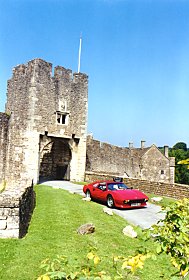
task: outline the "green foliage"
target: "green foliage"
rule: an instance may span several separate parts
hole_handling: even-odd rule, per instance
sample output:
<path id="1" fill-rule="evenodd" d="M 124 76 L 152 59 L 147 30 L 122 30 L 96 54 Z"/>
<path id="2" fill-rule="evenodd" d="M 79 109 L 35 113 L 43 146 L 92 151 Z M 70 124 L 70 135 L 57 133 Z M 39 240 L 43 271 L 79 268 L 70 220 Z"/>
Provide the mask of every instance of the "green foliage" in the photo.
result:
<path id="1" fill-rule="evenodd" d="M 189 158 L 189 151 L 187 148 L 186 144 L 182 142 L 178 142 L 180 143 L 175 144 L 171 150 L 170 148 L 169 155 L 171 157 L 175 157 L 176 168 L 175 169 L 175 182 L 178 183 L 185 184 L 189 184 L 189 171 L 186 165 L 181 164 L 179 163 L 188 158 Z"/>
<path id="2" fill-rule="evenodd" d="M 6 112 L 5 114 L 10 117 L 11 116 L 11 112 Z"/>
<path id="3" fill-rule="evenodd" d="M 134 274 L 139 269 L 143 269 L 145 260 L 152 256 L 149 254 L 142 254 L 140 253 L 134 256 L 130 256 L 126 258 L 121 256 L 116 256 L 112 258 L 109 257 L 109 262 L 108 267 L 103 271 L 101 265 L 102 260 L 97 254 L 92 251 L 88 253 L 84 263 L 79 266 L 75 267 L 69 262 L 67 257 L 63 256 L 58 256 L 54 260 L 46 259 L 42 262 L 41 267 L 45 273 L 37 278 L 37 280 L 48 280 L 52 279 L 61 280 L 83 280 L 92 279 L 101 280 L 128 279 L 129 274 Z M 109 271 L 111 267 L 111 272 Z"/>
<path id="4" fill-rule="evenodd" d="M 187 147 L 186 143 L 182 142 L 177 142 L 179 143 L 176 143 L 173 147 L 174 150 L 179 149 L 186 151 L 187 151 Z"/>
<path id="5" fill-rule="evenodd" d="M 153 226 L 153 234 L 157 243 L 157 254 L 164 252 L 171 257 L 171 261 L 173 265 L 177 268 L 182 276 L 186 275 L 189 269 L 189 199 L 177 200 L 174 204 L 173 204 L 165 209 L 167 212 L 165 219 L 161 223 L 163 224 Z"/>

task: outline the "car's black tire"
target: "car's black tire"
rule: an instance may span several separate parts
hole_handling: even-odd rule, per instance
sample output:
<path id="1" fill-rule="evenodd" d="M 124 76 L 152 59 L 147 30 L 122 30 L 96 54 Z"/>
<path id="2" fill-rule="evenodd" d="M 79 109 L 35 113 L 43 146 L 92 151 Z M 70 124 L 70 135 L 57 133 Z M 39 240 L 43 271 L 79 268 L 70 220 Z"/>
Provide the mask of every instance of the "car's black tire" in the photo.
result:
<path id="1" fill-rule="evenodd" d="M 107 206 L 110 208 L 114 208 L 115 204 L 114 206 L 114 200 L 112 196 L 110 195 L 108 195 L 107 200 Z"/>
<path id="2" fill-rule="evenodd" d="M 86 193 L 86 198 L 91 198 L 92 200 L 91 195 L 91 194 L 89 190 L 87 190 Z"/>

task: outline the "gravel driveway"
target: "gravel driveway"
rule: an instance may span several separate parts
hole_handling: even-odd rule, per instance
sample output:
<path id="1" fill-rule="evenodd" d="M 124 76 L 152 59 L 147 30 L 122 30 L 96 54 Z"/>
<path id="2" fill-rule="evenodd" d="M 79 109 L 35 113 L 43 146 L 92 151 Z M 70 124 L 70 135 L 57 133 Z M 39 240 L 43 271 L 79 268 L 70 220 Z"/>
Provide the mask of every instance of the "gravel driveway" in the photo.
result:
<path id="1" fill-rule="evenodd" d="M 165 213 L 161 211 L 161 207 L 153 204 L 148 203 L 148 205 L 146 208 L 136 209 L 122 210 L 116 209 L 112 210 L 118 215 L 122 217 L 130 223 L 134 225 L 140 226 L 141 228 L 146 229 L 151 227 L 152 225 L 157 223 L 160 219 L 164 219 L 165 215 Z M 83 186 L 81 185 L 74 184 L 68 181 L 47 181 L 40 184 L 50 186 L 54 188 L 58 188 L 66 190 L 72 193 L 76 193 L 81 195 L 84 196 L 83 190 Z"/>

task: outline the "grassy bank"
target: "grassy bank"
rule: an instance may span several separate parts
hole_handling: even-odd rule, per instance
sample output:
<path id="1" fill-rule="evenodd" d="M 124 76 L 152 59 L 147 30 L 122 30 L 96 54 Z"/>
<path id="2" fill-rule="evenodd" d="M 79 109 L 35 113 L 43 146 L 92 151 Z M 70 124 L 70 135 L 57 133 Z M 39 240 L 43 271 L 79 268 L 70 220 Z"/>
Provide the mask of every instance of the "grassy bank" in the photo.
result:
<path id="1" fill-rule="evenodd" d="M 102 269 L 108 269 L 112 256 L 119 255 L 127 256 L 135 254 L 137 248 L 142 246 L 152 250 L 154 245 L 151 241 L 146 243 L 139 238 L 135 239 L 128 238 L 121 233 L 127 222 L 117 215 L 109 216 L 102 211 L 103 206 L 95 203 L 82 201 L 80 196 L 63 190 L 55 189 L 45 186 L 36 186 L 37 202 L 29 229 L 28 233 L 25 238 L 19 240 L 9 239 L 0 239 L 0 280 L 8 279 L 15 280 L 35 280 L 42 272 L 40 268 L 41 261 L 46 258 L 54 258 L 57 254 L 67 256 L 74 265 L 83 263 L 91 247 L 97 247 L 97 253 L 103 260 L 104 266 Z M 143 279 L 147 280 L 156 279 L 169 279 L 171 268 L 168 258 L 162 255 L 155 262 L 151 259 L 146 260 L 144 269 L 138 273 L 138 279 Z M 93 223 L 96 228 L 95 234 L 87 235 L 78 235 L 77 230 L 80 225 L 89 222 Z M 140 228 L 138 232 L 140 236 Z"/>
<path id="2" fill-rule="evenodd" d="M 174 203 L 175 203 L 176 199 L 175 200 L 174 198 L 159 196 L 163 199 L 158 202 L 156 200 L 156 202 L 151 199 L 155 197 L 159 197 L 158 195 L 146 193 L 146 194 L 149 198 L 149 202 L 160 206 L 164 208 L 168 207 L 169 206 Z"/>

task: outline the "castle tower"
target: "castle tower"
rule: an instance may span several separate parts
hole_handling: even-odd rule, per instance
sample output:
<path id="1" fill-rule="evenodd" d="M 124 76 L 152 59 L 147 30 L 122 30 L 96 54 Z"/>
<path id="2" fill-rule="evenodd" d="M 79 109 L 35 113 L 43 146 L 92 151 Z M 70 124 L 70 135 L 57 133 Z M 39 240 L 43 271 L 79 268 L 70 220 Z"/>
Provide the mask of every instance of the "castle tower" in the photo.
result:
<path id="1" fill-rule="evenodd" d="M 88 76 L 81 73 L 74 73 L 72 76 L 72 71 L 60 66 L 55 67 L 54 76 L 52 76 L 52 64 L 40 59 L 35 59 L 24 65 L 20 65 L 14 68 L 12 77 L 8 82 L 6 112 L 9 116 L 9 124 L 6 156 L 5 177 L 10 186 L 21 182 L 27 184 L 32 182 L 36 183 L 41 179 L 83 180 L 85 171 L 86 153 L 87 116 L 88 106 Z"/>

